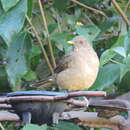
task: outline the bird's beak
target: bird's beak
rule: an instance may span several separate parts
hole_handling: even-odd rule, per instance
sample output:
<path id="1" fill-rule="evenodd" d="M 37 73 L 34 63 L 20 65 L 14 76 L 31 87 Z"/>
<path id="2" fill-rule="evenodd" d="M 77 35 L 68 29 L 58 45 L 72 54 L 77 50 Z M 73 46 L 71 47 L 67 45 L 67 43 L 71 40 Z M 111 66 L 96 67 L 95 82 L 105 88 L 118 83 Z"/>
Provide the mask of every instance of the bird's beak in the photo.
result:
<path id="1" fill-rule="evenodd" d="M 67 43 L 71 45 L 75 45 L 75 42 L 73 41 L 68 41 Z"/>

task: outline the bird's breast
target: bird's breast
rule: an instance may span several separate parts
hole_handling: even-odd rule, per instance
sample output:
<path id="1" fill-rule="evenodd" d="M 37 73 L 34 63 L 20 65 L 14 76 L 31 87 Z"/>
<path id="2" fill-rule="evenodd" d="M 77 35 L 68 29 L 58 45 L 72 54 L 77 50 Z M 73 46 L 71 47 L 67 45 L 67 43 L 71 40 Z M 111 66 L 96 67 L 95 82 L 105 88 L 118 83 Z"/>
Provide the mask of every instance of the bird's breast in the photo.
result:
<path id="1" fill-rule="evenodd" d="M 65 89 L 71 91 L 77 90 L 81 90 L 87 88 L 89 88 L 94 82 L 97 76 L 98 72 L 99 65 L 99 61 L 97 56 L 95 52 L 93 51 L 88 53 L 86 50 L 81 50 L 83 51 L 78 51 L 74 56 L 73 54 L 73 59 L 68 64 L 68 68 L 65 70 L 59 73 L 57 77 L 57 83 L 61 89 Z"/>

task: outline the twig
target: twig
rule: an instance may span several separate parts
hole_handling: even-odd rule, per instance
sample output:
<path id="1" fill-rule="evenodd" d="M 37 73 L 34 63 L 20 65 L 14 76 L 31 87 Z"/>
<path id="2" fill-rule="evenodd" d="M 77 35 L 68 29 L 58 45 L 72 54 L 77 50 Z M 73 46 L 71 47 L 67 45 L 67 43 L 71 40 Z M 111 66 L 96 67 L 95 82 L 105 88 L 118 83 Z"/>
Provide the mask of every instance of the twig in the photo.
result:
<path id="1" fill-rule="evenodd" d="M 110 61 L 117 64 L 121 64 L 121 63 L 115 60 L 111 59 L 108 60 Z"/>
<path id="2" fill-rule="evenodd" d="M 18 115 L 16 114 L 5 111 L 0 111 L 0 122 L 5 121 L 16 121 L 14 122 L 20 121 L 20 119 Z"/>
<path id="3" fill-rule="evenodd" d="M 65 100 L 62 102 L 67 103 L 77 106 L 82 107 L 86 107 L 88 104 L 84 101 L 72 99 L 67 99 L 69 100 Z"/>
<path id="4" fill-rule="evenodd" d="M 101 11 L 94 8 L 88 6 L 76 0 L 70 0 L 73 2 L 85 8 L 95 12 L 104 16 L 105 17 L 107 17 L 105 13 Z"/>
<path id="5" fill-rule="evenodd" d="M 130 0 L 129 0 L 125 8 L 124 13 L 126 13 L 130 5 Z"/>
<path id="6" fill-rule="evenodd" d="M 110 100 L 91 100 L 90 102 L 90 106 L 93 105 L 102 106 L 106 105 L 119 108 L 123 107 L 125 110 L 125 107 L 128 113 L 128 120 L 130 120 L 130 103 L 128 101 L 120 99 L 112 99 Z"/>
<path id="7" fill-rule="evenodd" d="M 54 13 L 55 16 L 53 16 L 55 20 L 56 19 L 58 25 L 58 29 L 61 34 L 62 31 L 60 23 L 60 17 L 58 13 L 52 8 L 51 10 L 53 14 Z"/>
<path id="8" fill-rule="evenodd" d="M 56 64 L 53 51 L 51 42 L 49 33 L 47 25 L 47 23 L 44 11 L 42 7 L 41 0 L 38 0 L 39 5 L 42 16 L 43 21 L 47 35 L 48 44 L 51 57 L 54 69 L 56 66 Z"/>
<path id="9" fill-rule="evenodd" d="M 106 94 L 105 92 L 101 91 L 97 92 L 99 91 L 77 91 L 79 92 L 74 92 L 64 93 L 63 95 L 51 96 L 41 96 L 41 94 L 38 96 L 36 96 L 32 94 L 32 96 L 27 96 L 29 95 L 25 96 L 20 96 L 10 97 L 6 97 L 0 98 L 0 103 L 9 103 L 13 102 L 28 101 L 58 101 L 63 100 L 74 97 L 83 96 L 105 96 Z"/>
<path id="10" fill-rule="evenodd" d="M 125 21 L 128 26 L 130 26 L 130 22 L 126 15 L 124 13 L 115 0 L 111 0 L 118 13 L 122 16 L 123 20 Z"/>
<path id="11" fill-rule="evenodd" d="M 114 118 L 108 119 L 97 117 L 97 113 L 95 112 L 89 112 L 75 111 L 72 111 L 68 112 L 63 112 L 60 118 L 60 120 L 63 120 L 72 121 L 79 125 L 87 127 L 96 128 L 108 128 L 114 130 L 125 130 L 123 129 L 119 129 L 120 127 L 120 126 L 124 125 L 125 120 L 126 121 L 123 117 L 119 116 L 117 117 L 115 116 Z"/>
<path id="12" fill-rule="evenodd" d="M 4 104 L 0 104 L 0 110 L 1 110 L 5 109 L 3 110 L 7 109 L 11 109 L 12 108 L 11 105 Z"/>
<path id="13" fill-rule="evenodd" d="M 38 34 L 38 33 L 32 23 L 28 16 L 26 14 L 26 18 L 29 23 L 30 24 L 32 28 L 39 43 L 42 50 L 42 52 L 45 58 L 47 64 L 52 74 L 54 73 L 53 69 L 47 55 L 46 51 L 43 46 L 42 42 Z"/>
<path id="14" fill-rule="evenodd" d="M 83 96 L 89 96 L 87 97 L 91 96 L 89 97 L 94 96 L 96 97 L 97 95 L 97 97 L 100 96 L 106 96 L 106 92 L 102 91 L 77 91 L 75 92 L 69 92 L 69 97 Z"/>

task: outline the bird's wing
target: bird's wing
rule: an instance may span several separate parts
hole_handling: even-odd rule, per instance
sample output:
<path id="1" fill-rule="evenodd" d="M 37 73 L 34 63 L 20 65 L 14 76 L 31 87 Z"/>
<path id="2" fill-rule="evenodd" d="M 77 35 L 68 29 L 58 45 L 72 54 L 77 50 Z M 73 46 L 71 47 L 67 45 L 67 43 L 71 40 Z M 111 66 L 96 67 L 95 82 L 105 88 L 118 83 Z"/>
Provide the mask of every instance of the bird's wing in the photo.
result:
<path id="1" fill-rule="evenodd" d="M 69 53 L 64 56 L 63 57 L 59 62 L 59 63 L 55 69 L 54 70 L 55 73 L 58 73 L 68 68 L 68 64 L 72 61 L 73 57 L 73 53 Z"/>

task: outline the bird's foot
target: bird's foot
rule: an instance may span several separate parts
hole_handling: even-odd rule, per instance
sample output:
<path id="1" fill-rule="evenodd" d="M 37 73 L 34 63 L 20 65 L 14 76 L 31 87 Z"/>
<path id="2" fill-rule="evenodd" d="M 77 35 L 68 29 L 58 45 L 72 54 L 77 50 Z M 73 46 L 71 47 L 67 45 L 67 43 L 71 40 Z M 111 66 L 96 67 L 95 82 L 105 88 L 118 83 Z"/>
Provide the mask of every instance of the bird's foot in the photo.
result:
<path id="1" fill-rule="evenodd" d="M 53 123 L 54 124 L 58 124 L 60 115 L 58 114 L 60 113 L 54 112 L 52 117 Z"/>
<path id="2" fill-rule="evenodd" d="M 83 97 L 86 104 L 86 107 L 90 106 L 89 105 L 89 100 L 85 97 Z"/>
<path id="3" fill-rule="evenodd" d="M 29 112 L 23 112 L 22 115 L 22 122 L 23 124 L 30 123 L 31 123 L 31 113 Z"/>

